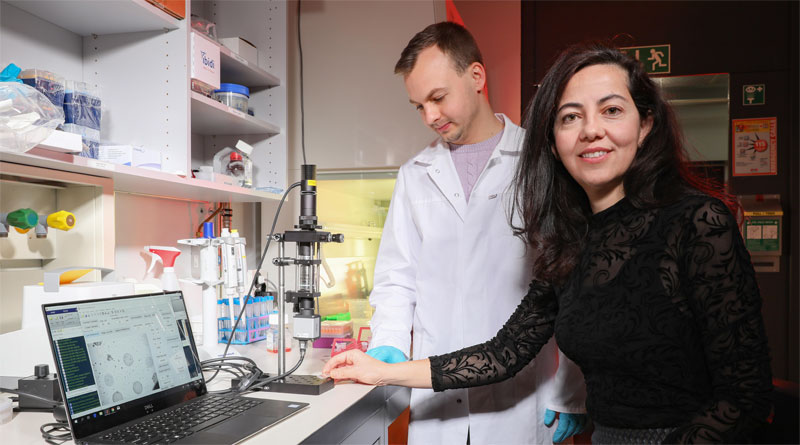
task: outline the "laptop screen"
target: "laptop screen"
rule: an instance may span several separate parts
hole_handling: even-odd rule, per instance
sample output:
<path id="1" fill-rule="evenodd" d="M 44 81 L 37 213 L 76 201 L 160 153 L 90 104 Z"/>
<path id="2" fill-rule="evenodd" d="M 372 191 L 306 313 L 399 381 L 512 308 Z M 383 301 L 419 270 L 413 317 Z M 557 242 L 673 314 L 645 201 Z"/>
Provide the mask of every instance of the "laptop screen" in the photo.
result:
<path id="1" fill-rule="evenodd" d="M 181 291 L 166 293 L 67 303 L 49 304 L 43 307 L 68 418 L 76 438 L 87 436 L 204 394 L 206 391 Z"/>

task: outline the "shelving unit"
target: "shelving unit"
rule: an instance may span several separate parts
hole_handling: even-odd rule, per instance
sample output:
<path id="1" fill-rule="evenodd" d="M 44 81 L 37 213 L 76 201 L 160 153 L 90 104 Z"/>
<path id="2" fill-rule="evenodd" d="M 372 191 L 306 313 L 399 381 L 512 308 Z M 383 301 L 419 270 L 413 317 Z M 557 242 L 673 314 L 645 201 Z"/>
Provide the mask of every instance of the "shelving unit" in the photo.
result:
<path id="1" fill-rule="evenodd" d="M 280 199 L 280 195 L 272 193 L 206 181 L 194 178 L 187 178 L 159 171 L 109 163 L 65 153 L 58 153 L 34 147 L 30 152 L 19 154 L 0 152 L 0 160 L 11 163 L 113 179 L 114 191 L 171 198 L 215 202 L 255 202 Z"/>
<path id="2" fill-rule="evenodd" d="M 102 103 L 101 142 L 142 147 L 161 153 L 161 171 L 109 163 L 74 155 L 64 146 L 52 141 L 23 153 L 0 152 L 0 178 L 3 194 L 2 213 L 25 207 L 48 213 L 61 208 L 74 212 L 78 220 L 77 228 L 65 234 L 52 231 L 47 240 L 33 239 L 15 233 L 13 239 L 0 239 L 0 304 L 3 308 L 0 330 L 19 327 L 23 286 L 41 281 L 42 271 L 65 265 L 91 265 L 115 268 L 120 276 L 153 281 L 141 268 L 139 251 L 142 245 L 171 243 L 186 236 L 186 228 L 193 229 L 213 202 L 252 203 L 230 206 L 237 211 L 234 225 L 247 235 L 253 258 L 260 247 L 257 212 L 272 212 L 287 184 L 287 144 L 286 37 L 287 3 L 282 0 L 186 0 L 185 20 L 176 19 L 144 0 L 0 0 L 0 69 L 12 62 L 24 69 L 34 68 L 53 72 L 67 80 L 82 81 L 99 90 Z M 226 48 L 220 48 L 221 82 L 241 83 L 251 89 L 249 105 L 254 109 L 254 117 L 240 112 L 190 90 L 191 12 L 216 22 L 221 37 L 240 35 L 255 44 L 264 54 L 262 66 L 248 62 Z M 254 187 L 277 192 L 273 193 L 191 178 L 191 169 L 211 164 L 215 153 L 240 139 L 253 146 Z"/>
<path id="3" fill-rule="evenodd" d="M 40 68 L 64 75 L 67 79 L 82 80 L 98 88 L 103 102 L 102 140 L 120 144 L 130 144 L 160 151 L 162 155 L 162 172 L 109 163 L 36 148 L 25 154 L 0 153 L 0 160 L 114 179 L 114 190 L 184 199 L 211 201 L 259 202 L 278 199 L 280 195 L 189 178 L 191 169 L 210 164 L 216 152 L 241 138 L 253 146 L 254 186 L 280 191 L 286 187 L 286 103 L 286 89 L 280 79 L 286 75 L 286 3 L 277 0 L 258 2 L 215 2 L 204 0 L 187 0 L 186 20 L 176 19 L 144 0 L 0 0 L 2 23 L 0 37 L 0 63 L 16 62 L 24 68 Z M 189 16 L 193 12 L 217 22 L 217 30 L 240 33 L 257 44 L 270 63 L 266 70 L 244 59 L 220 44 L 222 82 L 243 84 L 251 89 L 250 106 L 255 109 L 255 116 L 250 116 L 190 90 Z"/>

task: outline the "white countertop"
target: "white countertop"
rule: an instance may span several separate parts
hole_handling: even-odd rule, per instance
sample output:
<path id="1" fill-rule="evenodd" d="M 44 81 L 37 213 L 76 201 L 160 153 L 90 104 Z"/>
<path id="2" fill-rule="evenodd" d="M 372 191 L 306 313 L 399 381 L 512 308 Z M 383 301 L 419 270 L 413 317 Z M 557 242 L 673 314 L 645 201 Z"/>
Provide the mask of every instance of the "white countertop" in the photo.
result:
<path id="1" fill-rule="evenodd" d="M 274 425 L 242 443 L 251 444 L 291 444 L 301 442 L 375 389 L 375 387 L 357 384 L 343 383 L 318 396 L 268 392 L 250 394 L 248 397 L 295 401 L 309 403 L 309 407 L 285 420 Z M 14 413 L 13 419 L 8 423 L 0 425 L 0 436 L 2 443 L 17 444 L 44 444 L 38 429 L 42 424 L 54 421 L 51 413 Z M 234 347 L 242 354 L 253 359 L 263 371 L 273 374 L 277 371 L 277 354 L 265 351 L 263 342 L 243 347 L 239 346 Z M 309 349 L 310 353 L 295 374 L 318 374 L 331 354 L 329 349 Z M 221 373 L 208 387 L 213 390 L 227 388 L 229 379 Z M 295 347 L 286 357 L 287 370 L 293 367 L 299 355 Z M 0 341 L 0 351 L 4 357 L 10 357 L 8 345 Z"/>

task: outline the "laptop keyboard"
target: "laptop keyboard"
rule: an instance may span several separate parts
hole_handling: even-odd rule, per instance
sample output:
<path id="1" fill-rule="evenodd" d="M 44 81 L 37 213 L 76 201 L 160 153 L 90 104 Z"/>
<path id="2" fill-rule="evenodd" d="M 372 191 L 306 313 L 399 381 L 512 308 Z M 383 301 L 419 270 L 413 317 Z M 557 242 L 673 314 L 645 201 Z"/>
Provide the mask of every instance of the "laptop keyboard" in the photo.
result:
<path id="1" fill-rule="evenodd" d="M 132 443 L 143 445 L 148 444 L 171 443 L 212 426 L 264 402 L 252 399 L 222 397 L 211 395 L 186 404 L 178 409 L 165 412 L 138 423 L 99 437 L 102 441 Z"/>

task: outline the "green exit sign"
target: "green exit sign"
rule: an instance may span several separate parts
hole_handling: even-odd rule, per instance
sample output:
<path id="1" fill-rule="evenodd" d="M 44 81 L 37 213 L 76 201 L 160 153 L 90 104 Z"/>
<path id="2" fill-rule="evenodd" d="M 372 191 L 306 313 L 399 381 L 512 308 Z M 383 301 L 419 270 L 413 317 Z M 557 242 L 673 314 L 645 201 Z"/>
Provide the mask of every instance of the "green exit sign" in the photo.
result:
<path id="1" fill-rule="evenodd" d="M 645 72 L 651 74 L 670 74 L 671 66 L 670 62 L 671 58 L 671 47 L 668 43 L 664 45 L 643 46 L 620 48 L 621 51 L 641 62 L 645 68 Z"/>

